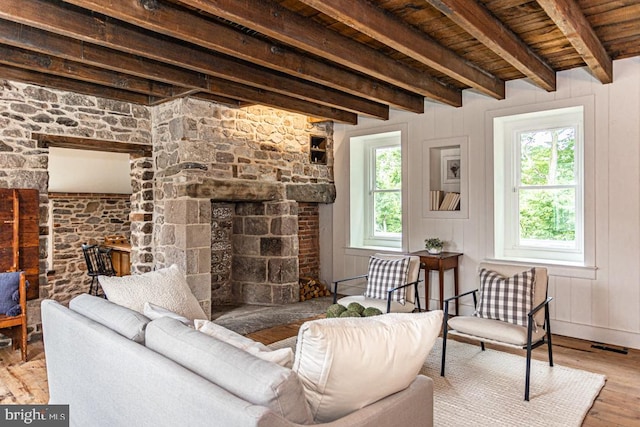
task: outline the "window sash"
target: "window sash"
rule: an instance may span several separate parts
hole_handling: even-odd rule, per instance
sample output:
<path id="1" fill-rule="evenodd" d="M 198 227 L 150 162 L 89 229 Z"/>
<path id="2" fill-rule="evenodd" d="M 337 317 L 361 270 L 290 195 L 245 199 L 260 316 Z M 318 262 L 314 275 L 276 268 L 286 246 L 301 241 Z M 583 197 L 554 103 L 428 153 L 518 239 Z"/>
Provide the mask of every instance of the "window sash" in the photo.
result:
<path id="1" fill-rule="evenodd" d="M 390 189 L 380 189 L 377 182 L 378 172 L 376 168 L 378 151 L 390 148 L 396 148 L 401 151 L 401 143 L 389 143 L 388 141 L 381 142 L 373 142 L 368 146 L 366 163 L 367 169 L 366 173 L 368 177 L 367 183 L 368 187 L 363 190 L 367 200 L 366 203 L 367 208 L 365 218 L 365 232 L 364 241 L 365 245 L 374 246 L 391 246 L 395 247 L 402 243 L 402 231 L 399 233 L 390 233 L 380 232 L 376 230 L 376 195 L 386 193 L 396 193 L 400 195 L 400 220 L 402 228 L 402 194 L 401 181 L 398 188 Z"/>

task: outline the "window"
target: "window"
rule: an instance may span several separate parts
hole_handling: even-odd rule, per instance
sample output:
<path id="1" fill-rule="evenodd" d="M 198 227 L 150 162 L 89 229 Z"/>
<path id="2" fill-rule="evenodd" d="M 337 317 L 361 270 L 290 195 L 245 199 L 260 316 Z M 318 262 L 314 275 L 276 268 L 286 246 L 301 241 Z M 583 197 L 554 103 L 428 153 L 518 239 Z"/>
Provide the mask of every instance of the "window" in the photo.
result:
<path id="1" fill-rule="evenodd" d="M 402 244 L 403 216 L 402 202 L 402 166 L 401 133 L 398 131 L 350 138 L 350 199 L 351 247 L 387 247 L 400 248 Z"/>
<path id="2" fill-rule="evenodd" d="M 584 190 L 583 159 L 584 155 L 583 106 L 494 118 L 494 204 L 495 257 L 507 259 L 536 259 L 561 262 L 584 263 L 584 215 L 583 198 Z"/>

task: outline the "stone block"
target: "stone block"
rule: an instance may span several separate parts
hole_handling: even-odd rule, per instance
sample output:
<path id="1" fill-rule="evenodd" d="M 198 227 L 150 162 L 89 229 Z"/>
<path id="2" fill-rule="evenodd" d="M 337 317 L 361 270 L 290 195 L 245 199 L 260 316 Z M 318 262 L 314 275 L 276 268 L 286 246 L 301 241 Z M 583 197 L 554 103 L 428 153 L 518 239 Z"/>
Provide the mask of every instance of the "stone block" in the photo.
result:
<path id="1" fill-rule="evenodd" d="M 269 305 L 273 304 L 273 297 L 272 292 L 271 285 L 266 284 L 246 283 L 241 283 L 241 293 L 239 297 L 241 298 L 241 302 L 247 304 L 256 304 Z"/>
<path id="2" fill-rule="evenodd" d="M 274 304 L 283 305 L 292 303 L 299 302 L 300 294 L 298 281 L 297 280 L 293 283 L 288 283 L 276 285 L 275 284 L 271 286 L 272 290 L 272 301 Z"/>
<path id="3" fill-rule="evenodd" d="M 197 199 L 181 199 L 177 200 L 165 200 L 165 223 L 182 224 L 197 224 L 199 215 L 199 204 Z"/>
<path id="4" fill-rule="evenodd" d="M 298 234 L 298 217 L 294 216 L 279 216 L 281 217 L 276 217 L 271 220 L 271 234 L 279 236 L 289 236 Z"/>
<path id="5" fill-rule="evenodd" d="M 233 235 L 232 240 L 232 249 L 234 254 L 246 255 L 250 255 L 257 256 L 261 254 L 261 240 L 259 237 L 242 235 Z"/>
<path id="6" fill-rule="evenodd" d="M 241 216 L 257 216 L 265 214 L 265 204 L 260 202 L 254 203 L 236 203 L 236 215 Z"/>
<path id="7" fill-rule="evenodd" d="M 251 235 L 265 235 L 269 233 L 269 219 L 265 217 L 245 217 L 244 220 L 244 234 Z"/>
<path id="8" fill-rule="evenodd" d="M 298 264 L 298 257 L 289 257 L 287 258 L 271 258 L 268 262 L 268 281 L 271 283 L 278 283 L 297 282 L 299 277 Z"/>
<path id="9" fill-rule="evenodd" d="M 211 275 L 208 273 L 204 273 L 202 274 L 187 274 L 186 279 L 189 286 L 194 295 L 199 301 L 206 300 L 210 300 L 211 296 Z"/>
<path id="10" fill-rule="evenodd" d="M 233 281 L 237 281 L 259 283 L 265 283 L 267 278 L 267 260 L 262 258 L 239 256 L 234 256 L 232 262 L 232 275 Z"/>

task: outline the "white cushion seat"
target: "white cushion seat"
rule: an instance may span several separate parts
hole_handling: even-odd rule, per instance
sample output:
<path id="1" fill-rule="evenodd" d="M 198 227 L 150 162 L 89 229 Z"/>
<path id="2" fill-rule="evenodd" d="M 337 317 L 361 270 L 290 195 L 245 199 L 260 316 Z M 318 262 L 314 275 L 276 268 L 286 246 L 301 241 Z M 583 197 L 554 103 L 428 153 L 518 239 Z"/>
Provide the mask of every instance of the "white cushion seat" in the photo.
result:
<path id="1" fill-rule="evenodd" d="M 463 336 L 501 344 L 511 344 L 520 348 L 527 345 L 527 328 L 525 327 L 506 322 L 472 316 L 455 316 L 448 320 L 448 326 L 454 330 L 449 330 L 449 334 Z M 546 332 L 543 328 L 539 328 L 533 330 L 532 339 L 534 342 L 542 339 Z"/>

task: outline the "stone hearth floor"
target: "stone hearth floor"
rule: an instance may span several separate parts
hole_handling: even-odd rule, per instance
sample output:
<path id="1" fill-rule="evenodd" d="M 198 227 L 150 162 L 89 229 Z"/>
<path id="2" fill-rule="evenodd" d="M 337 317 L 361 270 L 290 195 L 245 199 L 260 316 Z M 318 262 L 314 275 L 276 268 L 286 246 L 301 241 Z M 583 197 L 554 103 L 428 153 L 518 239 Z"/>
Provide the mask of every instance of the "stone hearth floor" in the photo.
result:
<path id="1" fill-rule="evenodd" d="M 315 298 L 307 301 L 278 306 L 240 305 L 228 306 L 212 306 L 212 320 L 216 323 L 236 332 L 243 335 L 280 325 L 288 324 L 303 319 L 314 317 L 325 312 L 327 307 L 332 304 L 332 296 L 327 297 Z"/>

